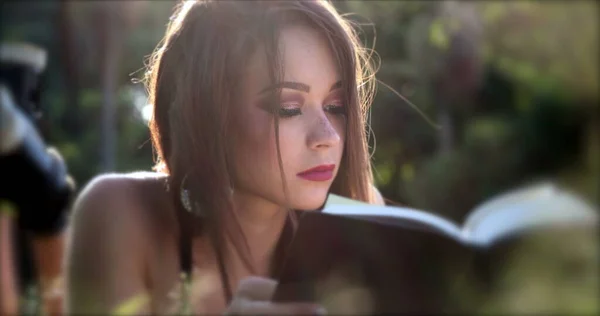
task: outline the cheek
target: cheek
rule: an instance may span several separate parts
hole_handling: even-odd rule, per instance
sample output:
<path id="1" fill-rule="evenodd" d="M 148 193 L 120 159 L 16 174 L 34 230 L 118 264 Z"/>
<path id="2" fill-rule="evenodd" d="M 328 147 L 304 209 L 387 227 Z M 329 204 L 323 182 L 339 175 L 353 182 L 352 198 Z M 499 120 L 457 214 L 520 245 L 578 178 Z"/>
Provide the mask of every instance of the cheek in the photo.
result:
<path id="1" fill-rule="evenodd" d="M 295 175 L 303 165 L 300 159 L 304 158 L 305 144 L 305 132 L 302 125 L 295 122 L 280 122 L 279 127 L 279 146 L 286 179 L 288 179 Z M 273 158 L 277 163 L 277 153 L 275 145 L 275 138 L 274 134 L 272 140 L 274 148 Z"/>
<path id="2" fill-rule="evenodd" d="M 234 154 L 235 168 L 235 176 L 239 185 L 248 189 L 255 188 L 264 188 L 269 190 L 282 187 L 280 175 L 275 129 L 275 120 L 268 114 L 260 110 L 247 111 L 241 116 L 243 120 L 238 120 L 235 125 L 236 130 L 232 153 Z M 279 147 L 284 170 L 287 179 L 293 178 L 297 170 L 302 148 L 302 132 L 296 124 L 279 120 Z"/>
<path id="3" fill-rule="evenodd" d="M 261 110 L 255 111 L 242 111 L 238 116 L 233 125 L 234 131 L 233 133 L 234 137 L 231 144 L 232 148 L 231 150 L 235 164 L 237 177 L 247 178 L 251 170 L 258 172 L 266 172 L 265 168 L 269 166 L 277 163 L 276 156 L 276 149 L 274 139 L 273 121 L 269 115 L 261 113 Z"/>
<path id="4" fill-rule="evenodd" d="M 340 138 L 340 145 L 338 146 L 340 157 L 341 160 L 341 154 L 343 153 L 346 136 L 346 132 L 347 120 L 345 116 L 343 116 L 337 115 L 339 116 L 334 116 L 330 119 L 332 124 Z"/>

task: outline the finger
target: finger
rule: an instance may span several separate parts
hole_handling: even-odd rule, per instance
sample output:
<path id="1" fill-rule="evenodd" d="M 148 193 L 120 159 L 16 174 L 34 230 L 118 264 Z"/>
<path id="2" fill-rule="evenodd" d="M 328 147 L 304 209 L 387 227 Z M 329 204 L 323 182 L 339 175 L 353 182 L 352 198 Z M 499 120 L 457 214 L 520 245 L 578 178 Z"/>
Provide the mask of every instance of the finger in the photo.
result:
<path id="1" fill-rule="evenodd" d="M 277 286 L 277 282 L 271 279 L 260 277 L 252 276 L 244 279 L 240 281 L 236 294 L 237 297 L 244 298 L 253 301 L 266 301 L 270 300 L 274 293 Z"/>
<path id="2" fill-rule="evenodd" d="M 253 314 L 254 315 L 258 314 L 263 315 L 326 315 L 325 310 L 320 305 L 312 303 L 276 303 L 261 301 L 246 301 L 242 308 L 243 313 Z"/>

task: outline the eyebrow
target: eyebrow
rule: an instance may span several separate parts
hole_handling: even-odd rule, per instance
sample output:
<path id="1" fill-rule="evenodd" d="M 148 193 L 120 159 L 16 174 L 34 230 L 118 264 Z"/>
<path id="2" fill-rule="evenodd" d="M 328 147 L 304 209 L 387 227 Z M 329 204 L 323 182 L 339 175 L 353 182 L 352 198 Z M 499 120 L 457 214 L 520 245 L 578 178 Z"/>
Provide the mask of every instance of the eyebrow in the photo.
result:
<path id="1" fill-rule="evenodd" d="M 307 85 L 299 82 L 283 81 L 284 82 L 277 83 L 267 87 L 259 92 L 258 94 L 262 94 L 268 91 L 269 91 L 280 88 L 286 88 L 301 91 L 307 93 L 311 92 L 310 91 L 310 86 Z M 332 91 L 336 89 L 341 88 L 341 81 L 338 81 L 332 85 L 330 89 L 330 91 Z"/>

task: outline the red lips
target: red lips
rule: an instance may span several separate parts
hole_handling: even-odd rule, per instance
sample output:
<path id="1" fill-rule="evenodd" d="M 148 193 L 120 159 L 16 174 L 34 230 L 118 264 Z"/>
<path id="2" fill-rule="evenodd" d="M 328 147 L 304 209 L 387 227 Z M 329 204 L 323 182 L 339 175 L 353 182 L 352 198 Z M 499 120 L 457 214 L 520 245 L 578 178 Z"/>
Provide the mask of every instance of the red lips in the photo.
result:
<path id="1" fill-rule="evenodd" d="M 335 164 L 330 164 L 328 165 L 320 165 L 316 167 L 306 170 L 297 174 L 297 176 L 310 181 L 325 181 L 330 180 L 333 176 L 333 172 L 335 168 Z"/>

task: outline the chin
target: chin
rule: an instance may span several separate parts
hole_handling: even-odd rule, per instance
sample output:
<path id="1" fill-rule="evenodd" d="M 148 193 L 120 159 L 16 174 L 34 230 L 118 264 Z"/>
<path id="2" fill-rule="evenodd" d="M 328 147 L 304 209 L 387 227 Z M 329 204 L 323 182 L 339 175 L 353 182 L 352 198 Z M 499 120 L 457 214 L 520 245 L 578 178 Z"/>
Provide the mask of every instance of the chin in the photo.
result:
<path id="1" fill-rule="evenodd" d="M 305 194 L 299 194 L 294 196 L 292 205 L 294 209 L 304 211 L 313 211 L 319 209 L 325 203 L 327 196 L 327 190 L 320 192 L 308 192 Z"/>

